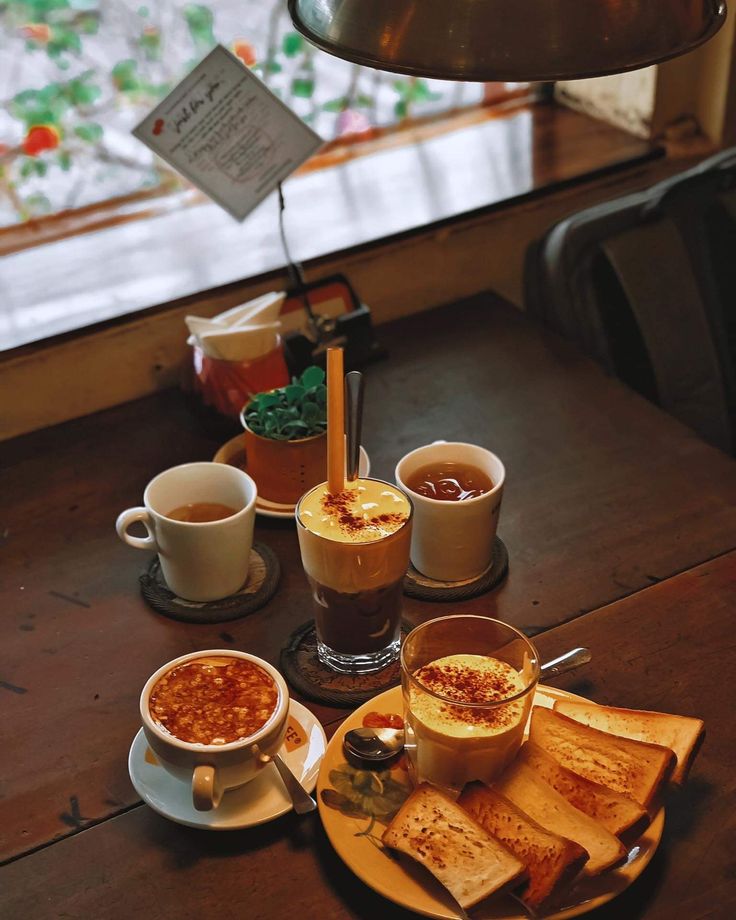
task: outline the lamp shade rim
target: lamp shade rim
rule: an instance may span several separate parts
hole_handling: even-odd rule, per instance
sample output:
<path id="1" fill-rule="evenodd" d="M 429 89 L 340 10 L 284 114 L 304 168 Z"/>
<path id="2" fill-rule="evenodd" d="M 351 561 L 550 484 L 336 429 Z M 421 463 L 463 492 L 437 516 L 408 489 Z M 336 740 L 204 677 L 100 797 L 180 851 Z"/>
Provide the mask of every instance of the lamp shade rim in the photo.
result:
<path id="1" fill-rule="evenodd" d="M 678 17 L 679 33 L 666 38 L 654 33 L 650 22 L 645 23 L 648 30 L 628 47 L 622 47 L 622 41 L 610 42 L 605 30 L 612 27 L 608 20 L 601 20 L 599 31 L 584 41 L 538 41 L 536 48 L 527 30 L 514 35 L 516 47 L 500 41 L 496 48 L 492 39 L 482 46 L 482 51 L 474 56 L 473 51 L 481 48 L 481 43 L 455 51 L 451 38 L 431 41 L 432 20 L 413 25 L 414 31 L 410 36 L 411 16 L 403 17 L 409 24 L 402 33 L 395 23 L 382 29 L 375 3 L 365 4 L 356 0 L 287 0 L 294 27 L 313 44 L 327 53 L 364 66 L 410 76 L 472 82 L 525 82 L 582 79 L 635 70 L 663 62 L 693 50 L 706 42 L 721 28 L 726 18 L 725 0 L 702 0 L 701 16 Z M 468 21 L 464 23 L 467 35 L 496 34 L 488 23 Z M 566 34 L 564 25 L 551 19 L 539 25 L 541 34 Z M 498 2 L 487 0 L 466 6 L 474 15 L 498 9 Z M 415 0 L 401 0 L 392 4 L 398 18 L 403 7 L 410 12 L 416 5 Z M 435 28 L 439 35 L 453 34 L 445 15 Z M 652 4 L 651 0 L 632 0 L 631 6 L 666 7 L 667 0 Z M 513 24 L 508 24 L 508 14 L 500 33 L 513 33 Z M 668 0 L 675 7 L 685 9 L 687 0 Z M 552 10 L 565 8 L 563 2 L 544 7 Z M 440 8 L 430 3 L 425 8 L 429 11 Z M 428 39 L 424 41 L 420 29 L 427 31 Z M 513 9 L 517 5 L 512 2 L 505 10 Z M 626 29 L 632 30 L 631 22 L 626 22 Z M 370 8 L 364 19 L 361 11 Z"/>

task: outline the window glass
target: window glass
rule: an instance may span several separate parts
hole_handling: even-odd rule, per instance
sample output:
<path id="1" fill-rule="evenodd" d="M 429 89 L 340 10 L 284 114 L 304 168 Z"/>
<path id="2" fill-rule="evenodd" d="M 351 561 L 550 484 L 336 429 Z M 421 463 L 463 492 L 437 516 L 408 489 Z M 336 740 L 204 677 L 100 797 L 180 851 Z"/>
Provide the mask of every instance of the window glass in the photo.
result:
<path id="1" fill-rule="evenodd" d="M 220 0 L 208 4 L 168 0 L 6 0 L 0 3 L 0 33 L 4 45 L 0 84 L 0 227 L 156 188 L 178 189 L 180 178 L 129 133 L 132 128 L 218 41 L 230 49 L 325 140 L 369 138 L 391 126 L 440 112 L 473 105 L 489 98 L 489 86 L 409 78 L 360 67 L 315 50 L 293 29 L 284 0 Z M 494 84 L 490 97 L 505 88 Z"/>

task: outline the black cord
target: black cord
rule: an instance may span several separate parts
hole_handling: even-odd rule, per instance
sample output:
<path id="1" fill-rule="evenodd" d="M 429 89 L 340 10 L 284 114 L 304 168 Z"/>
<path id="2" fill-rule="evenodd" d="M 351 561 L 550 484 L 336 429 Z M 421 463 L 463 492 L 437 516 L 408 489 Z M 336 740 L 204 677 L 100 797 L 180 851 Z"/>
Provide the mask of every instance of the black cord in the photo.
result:
<path id="1" fill-rule="evenodd" d="M 285 231 L 284 220 L 285 202 L 282 185 L 280 182 L 277 187 L 279 202 L 279 229 L 283 249 L 287 263 L 287 268 L 292 286 L 296 288 L 305 286 L 306 284 L 303 271 L 301 265 L 295 262 L 291 256 Z"/>
<path id="2" fill-rule="evenodd" d="M 306 281 L 301 265 L 293 260 L 290 253 L 284 225 L 285 200 L 283 192 L 282 183 L 279 182 L 277 187 L 279 203 L 279 229 L 281 241 L 287 264 L 287 269 L 292 287 L 295 293 L 300 296 L 310 323 L 315 335 L 320 339 L 320 327 L 307 296 Z"/>

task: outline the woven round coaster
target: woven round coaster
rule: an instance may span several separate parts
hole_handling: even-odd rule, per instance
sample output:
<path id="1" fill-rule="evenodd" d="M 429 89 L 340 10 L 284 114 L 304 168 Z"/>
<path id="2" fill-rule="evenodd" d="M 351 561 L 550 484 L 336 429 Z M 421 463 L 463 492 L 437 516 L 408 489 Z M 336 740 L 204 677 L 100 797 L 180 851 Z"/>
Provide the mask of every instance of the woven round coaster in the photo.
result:
<path id="1" fill-rule="evenodd" d="M 491 563 L 481 575 L 475 578 L 457 582 L 444 582 L 431 579 L 421 574 L 411 564 L 404 581 L 404 593 L 412 597 L 428 601 L 448 602 L 468 599 L 491 590 L 499 585 L 507 575 L 509 562 L 507 549 L 501 539 L 496 536 L 493 546 Z"/>
<path id="2" fill-rule="evenodd" d="M 314 621 L 309 621 L 294 631 L 280 652 L 280 669 L 290 685 L 301 694 L 313 701 L 341 707 L 353 707 L 400 683 L 400 665 L 398 661 L 372 674 L 351 676 L 335 672 L 320 661 L 317 655 L 316 629 Z M 402 622 L 401 633 L 402 642 L 412 627 L 407 624 Z"/>
<path id="3" fill-rule="evenodd" d="M 274 552 L 264 544 L 256 542 L 251 549 L 249 574 L 245 585 L 234 595 L 211 602 L 190 601 L 176 596 L 167 586 L 162 574 L 158 557 L 154 557 L 139 578 L 142 594 L 148 605 L 161 614 L 180 621 L 196 623 L 215 623 L 238 619 L 264 606 L 275 593 L 280 577 L 280 564 Z"/>

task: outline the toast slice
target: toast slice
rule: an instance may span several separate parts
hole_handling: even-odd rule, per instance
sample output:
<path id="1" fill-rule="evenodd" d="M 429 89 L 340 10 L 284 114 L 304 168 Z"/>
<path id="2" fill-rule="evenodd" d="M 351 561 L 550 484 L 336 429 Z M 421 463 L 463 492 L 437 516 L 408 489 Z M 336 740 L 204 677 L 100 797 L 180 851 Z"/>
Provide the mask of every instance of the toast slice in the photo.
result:
<path id="1" fill-rule="evenodd" d="M 659 744 L 672 749 L 675 753 L 678 762 L 670 778 L 673 783 L 680 785 L 684 782 L 705 735 L 703 720 L 695 718 L 658 712 L 597 705 L 586 701 L 571 701 L 557 700 L 554 706 L 555 710 L 584 724 L 615 735 L 644 742 Z"/>
<path id="2" fill-rule="evenodd" d="M 530 767 L 517 759 L 493 785 L 494 790 L 513 802 L 516 806 L 544 828 L 575 842 L 588 852 L 589 858 L 582 869 L 586 875 L 596 875 L 616 864 L 626 855 L 626 849 L 619 840 L 598 822 L 573 806 Z"/>
<path id="3" fill-rule="evenodd" d="M 443 793 L 424 782 L 417 787 L 403 805 L 383 834 L 384 844 L 408 855 L 428 869 L 449 891 L 464 910 L 525 875 L 525 865 L 479 825 L 458 805 Z"/>
<path id="4" fill-rule="evenodd" d="M 650 821 L 645 809 L 632 799 L 605 786 L 587 779 L 563 766 L 542 748 L 533 742 L 529 741 L 522 746 L 516 758 L 526 764 L 578 809 L 598 821 L 616 837 L 630 831 L 634 837 L 642 832 Z"/>
<path id="5" fill-rule="evenodd" d="M 465 786 L 457 803 L 490 834 L 499 840 L 527 867 L 528 881 L 520 895 L 521 899 L 531 906 L 536 908 L 578 873 L 588 859 L 588 852 L 577 843 L 544 828 L 498 792 L 479 782 L 474 782 Z"/>
<path id="6" fill-rule="evenodd" d="M 624 738 L 586 726 L 556 711 L 534 706 L 531 717 L 529 739 L 543 748 L 563 765 L 593 782 L 597 782 L 633 799 L 649 811 L 653 806 L 659 791 L 668 780 L 676 763 L 674 752 L 667 747 Z"/>

